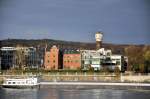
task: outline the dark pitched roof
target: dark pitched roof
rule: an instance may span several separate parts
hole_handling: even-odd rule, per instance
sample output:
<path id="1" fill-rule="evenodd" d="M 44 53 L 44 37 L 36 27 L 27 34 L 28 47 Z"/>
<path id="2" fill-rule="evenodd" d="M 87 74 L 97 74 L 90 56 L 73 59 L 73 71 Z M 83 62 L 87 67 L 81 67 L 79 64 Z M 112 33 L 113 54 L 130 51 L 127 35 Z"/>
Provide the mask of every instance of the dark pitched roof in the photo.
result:
<path id="1" fill-rule="evenodd" d="M 81 52 L 75 49 L 65 49 L 64 52 L 64 54 L 79 54 Z"/>

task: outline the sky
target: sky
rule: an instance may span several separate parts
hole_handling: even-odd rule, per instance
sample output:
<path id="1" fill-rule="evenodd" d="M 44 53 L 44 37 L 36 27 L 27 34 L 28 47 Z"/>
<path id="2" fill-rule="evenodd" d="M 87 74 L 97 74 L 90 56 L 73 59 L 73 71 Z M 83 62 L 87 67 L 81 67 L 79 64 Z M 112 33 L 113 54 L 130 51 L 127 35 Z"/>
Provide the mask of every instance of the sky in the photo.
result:
<path id="1" fill-rule="evenodd" d="M 95 32 L 102 31 L 104 35 L 103 38 L 103 42 L 107 43 L 126 44 L 150 44 L 150 0 L 0 0 L 0 39 L 40 39 L 52 39 L 69 41 L 90 42 L 95 42 Z"/>

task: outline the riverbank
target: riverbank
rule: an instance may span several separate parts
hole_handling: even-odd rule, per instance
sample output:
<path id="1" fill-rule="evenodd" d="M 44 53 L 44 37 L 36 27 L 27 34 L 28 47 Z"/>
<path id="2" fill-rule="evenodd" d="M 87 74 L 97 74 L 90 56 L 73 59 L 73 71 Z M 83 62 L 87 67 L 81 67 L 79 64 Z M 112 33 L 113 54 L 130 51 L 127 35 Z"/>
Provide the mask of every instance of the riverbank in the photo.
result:
<path id="1" fill-rule="evenodd" d="M 40 82 L 38 87 L 36 88 L 43 88 L 58 89 L 84 89 L 82 90 L 87 89 L 109 89 L 124 90 L 145 90 L 150 91 L 150 84 L 148 83 L 108 83 L 92 82 Z M 2 85 L 0 85 L 0 88 L 2 88 Z"/>
<path id="2" fill-rule="evenodd" d="M 38 75 L 39 80 L 43 82 L 57 82 L 55 81 L 60 82 L 107 82 L 114 83 L 112 82 L 128 83 L 150 83 L 150 74 L 146 75 L 140 75 L 142 74 L 134 75 L 124 75 L 126 74 L 115 75 L 114 73 L 110 74 L 96 74 L 98 73 L 90 74 L 85 74 L 87 73 L 82 74 L 78 73 L 70 74 L 69 73 L 63 74 L 55 73 L 57 74 L 42 74 Z M 8 78 L 22 78 L 37 77 L 37 75 L 27 74 L 24 74 L 20 75 L 0 75 L 0 83 L 3 82 L 3 79 Z"/>
<path id="3" fill-rule="evenodd" d="M 85 74 L 87 73 L 82 74 L 76 73 L 72 74 L 66 73 L 67 74 L 62 74 L 56 73 L 56 75 L 52 74 L 43 74 L 38 76 L 39 80 L 39 83 L 40 87 L 58 88 L 84 88 L 82 89 L 91 88 L 101 88 L 118 89 L 136 89 L 140 90 L 142 89 L 146 90 L 150 90 L 150 75 L 126 75 L 120 74 L 122 75 L 116 75 L 112 73 L 113 74 Z M 2 84 L 4 78 L 23 78 L 36 77 L 36 75 L 30 75 L 24 74 L 22 75 L 0 75 L 0 84 Z"/>
<path id="4" fill-rule="evenodd" d="M 132 89 L 139 90 L 150 90 L 150 83 L 109 83 L 93 82 L 40 82 L 40 87 L 44 87 L 55 88 L 62 88 L 73 89 L 71 88 L 76 89 L 87 89 L 92 88 L 96 89 L 94 88 L 98 89 L 96 88 L 101 89 L 106 89 L 104 88 L 109 89 L 121 89 L 134 90 Z"/>

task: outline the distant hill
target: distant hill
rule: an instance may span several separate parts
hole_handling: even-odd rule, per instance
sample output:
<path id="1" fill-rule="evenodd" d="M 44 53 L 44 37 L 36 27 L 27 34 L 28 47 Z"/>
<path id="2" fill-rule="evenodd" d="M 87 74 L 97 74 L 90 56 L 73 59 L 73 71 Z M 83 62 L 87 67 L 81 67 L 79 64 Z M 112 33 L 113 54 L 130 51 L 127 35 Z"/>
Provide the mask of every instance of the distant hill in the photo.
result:
<path id="1" fill-rule="evenodd" d="M 66 48 L 71 49 L 69 48 L 76 49 L 95 49 L 95 43 L 88 43 L 80 42 L 64 41 L 60 40 L 46 39 L 39 39 L 35 40 L 31 39 L 32 40 L 20 39 L 7 39 L 5 40 L 1 40 L 0 43 L 0 47 L 5 46 L 14 46 L 14 47 L 18 45 L 27 46 L 39 47 L 43 47 L 44 48 L 47 44 L 48 49 L 53 45 L 55 45 L 59 47 L 60 48 Z M 114 54 L 124 54 L 124 49 L 129 46 L 137 46 L 142 48 L 146 45 L 131 45 L 119 44 L 115 44 L 103 43 L 103 48 L 110 49 L 111 49 Z"/>

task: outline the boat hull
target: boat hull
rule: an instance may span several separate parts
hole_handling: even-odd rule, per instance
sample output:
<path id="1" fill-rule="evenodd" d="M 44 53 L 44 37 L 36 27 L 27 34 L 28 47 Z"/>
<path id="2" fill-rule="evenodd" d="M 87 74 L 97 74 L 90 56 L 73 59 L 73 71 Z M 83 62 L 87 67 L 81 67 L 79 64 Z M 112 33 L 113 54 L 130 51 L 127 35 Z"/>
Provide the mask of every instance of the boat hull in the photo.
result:
<path id="1" fill-rule="evenodd" d="M 38 78 L 34 77 L 30 78 L 8 78 L 4 79 L 4 84 L 3 82 L 2 87 L 7 88 L 33 88 L 39 85 L 38 80 Z"/>
<path id="2" fill-rule="evenodd" d="M 14 88 L 18 89 L 31 88 L 35 88 L 40 86 L 38 85 L 2 85 L 3 88 Z"/>

